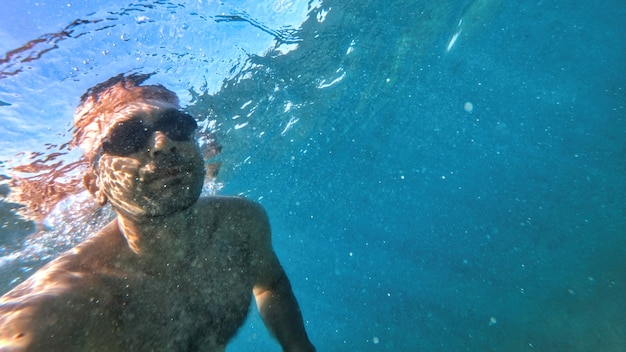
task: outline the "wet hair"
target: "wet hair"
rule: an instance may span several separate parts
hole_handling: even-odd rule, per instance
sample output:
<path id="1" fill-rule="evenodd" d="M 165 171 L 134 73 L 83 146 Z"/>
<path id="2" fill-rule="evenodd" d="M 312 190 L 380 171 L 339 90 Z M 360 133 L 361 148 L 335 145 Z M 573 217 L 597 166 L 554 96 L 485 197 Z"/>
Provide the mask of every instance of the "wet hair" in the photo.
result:
<path id="1" fill-rule="evenodd" d="M 16 172 L 27 176 L 13 175 L 10 183 L 11 189 L 8 200 L 25 205 L 19 211 L 25 219 L 40 222 L 51 212 L 58 203 L 69 196 L 77 194 L 84 190 L 82 179 L 83 174 L 93 167 L 93 162 L 98 155 L 102 141 L 109 129 L 118 119 L 131 115 L 136 110 L 148 106 L 159 106 L 165 104 L 178 107 L 179 103 L 177 95 L 161 85 L 140 85 L 152 75 L 148 74 L 120 74 L 87 90 L 82 96 L 74 115 L 74 128 L 72 141 L 63 145 L 60 149 L 80 147 L 83 154 L 80 159 L 66 164 L 61 159 L 67 152 L 50 153 L 42 157 L 42 153 L 35 154 L 37 158 L 30 163 L 12 168 Z M 205 147 L 204 157 L 211 157 L 219 153 L 220 148 L 212 135 L 208 139 L 213 143 Z M 219 164 L 207 165 L 207 177 L 215 177 Z M 86 211 L 93 211 L 94 207 L 86 207 Z"/>

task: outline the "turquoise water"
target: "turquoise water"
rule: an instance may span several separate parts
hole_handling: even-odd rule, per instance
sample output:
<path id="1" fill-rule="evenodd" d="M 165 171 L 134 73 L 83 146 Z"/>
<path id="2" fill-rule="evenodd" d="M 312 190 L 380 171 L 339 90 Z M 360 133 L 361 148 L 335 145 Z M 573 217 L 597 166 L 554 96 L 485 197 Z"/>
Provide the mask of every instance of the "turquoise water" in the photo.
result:
<path id="1" fill-rule="evenodd" d="M 81 94 L 91 86 L 121 72 L 155 72 L 150 82 L 161 83 L 177 92 L 190 110 L 215 122 L 222 146 L 219 194 L 242 194 L 263 204 L 272 221 L 274 246 L 290 277 L 312 339 L 320 351 L 623 351 L 626 341 L 626 74 L 626 6 L 620 0 L 601 4 L 542 1 L 519 5 L 493 0 L 422 2 L 327 1 L 315 2 L 281 0 L 257 2 L 93 2 L 2 5 L 0 51 L 8 53 L 0 63 L 1 174 L 9 176 L 20 151 L 47 151 L 45 143 L 60 144 L 70 139 L 71 114 Z M 64 247 L 86 234 L 61 231 L 63 220 L 48 219 L 47 238 L 25 241 L 37 227 L 20 221 L 8 209 L 15 206 L 2 201 L 0 284 L 3 293 Z M 278 351 L 254 311 L 227 351 Z M 27 51 L 10 54 L 39 38 Z"/>

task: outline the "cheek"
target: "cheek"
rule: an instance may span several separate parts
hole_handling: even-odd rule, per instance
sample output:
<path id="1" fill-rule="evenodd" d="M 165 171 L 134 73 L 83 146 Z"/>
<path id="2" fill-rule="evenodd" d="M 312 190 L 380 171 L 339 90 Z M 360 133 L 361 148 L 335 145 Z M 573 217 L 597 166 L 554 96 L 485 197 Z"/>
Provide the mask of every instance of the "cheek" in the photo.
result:
<path id="1" fill-rule="evenodd" d="M 99 170 L 103 170 L 99 173 L 101 183 L 100 188 L 109 192 L 111 196 L 118 198 L 130 193 L 136 187 L 139 167 L 139 162 L 134 159 L 129 158 L 104 156 L 100 159 Z"/>

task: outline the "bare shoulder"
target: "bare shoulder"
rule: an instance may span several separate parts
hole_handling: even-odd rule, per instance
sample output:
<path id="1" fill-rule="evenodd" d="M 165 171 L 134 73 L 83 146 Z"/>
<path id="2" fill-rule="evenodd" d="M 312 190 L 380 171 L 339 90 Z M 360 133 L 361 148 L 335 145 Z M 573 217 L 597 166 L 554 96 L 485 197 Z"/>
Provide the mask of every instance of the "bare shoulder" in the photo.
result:
<path id="1" fill-rule="evenodd" d="M 210 197 L 203 197 L 199 199 L 198 204 L 201 207 L 210 207 L 216 209 L 223 209 L 230 212 L 237 211 L 242 213 L 242 215 L 250 215 L 265 216 L 265 212 L 262 206 L 258 203 L 243 197 L 233 196 L 212 196 Z"/>
<path id="2" fill-rule="evenodd" d="M 52 340 L 47 339 L 53 336 L 71 336 L 76 332 L 80 333 L 85 325 L 89 314 L 85 314 L 86 308 L 95 301 L 101 299 L 96 295 L 100 294 L 96 286 L 83 285 L 86 281 L 82 279 L 81 273 L 69 268 L 64 268 L 64 257 L 39 271 L 0 299 L 0 350 L 35 350 L 44 346 L 49 346 L 50 350 L 60 350 L 54 348 L 54 343 L 67 343 L 59 338 Z"/>
<path id="3" fill-rule="evenodd" d="M 268 217 L 263 207 L 258 203 L 242 197 L 208 197 L 202 199 L 197 203 L 201 212 L 203 208 L 210 214 L 214 214 L 215 222 L 219 224 L 218 228 L 223 231 L 217 231 L 219 238 L 223 239 L 236 240 L 241 248 L 248 248 L 255 258 L 254 263 L 257 263 L 274 254 L 271 245 L 271 231 Z"/>
<path id="4" fill-rule="evenodd" d="M 207 211 L 215 214 L 216 220 L 223 224 L 236 224 L 242 226 L 250 227 L 253 229 L 267 231 L 269 230 L 269 223 L 267 215 L 265 211 L 261 205 L 248 199 L 241 197 L 234 197 L 214 196 L 202 198 L 198 201 L 198 208 L 200 212 Z"/>
<path id="5" fill-rule="evenodd" d="M 103 228 L 95 235 L 51 261 L 39 270 L 28 279 L 0 298 L 0 305 L 12 299 L 18 298 L 22 301 L 31 296 L 37 298 L 58 296 L 67 291 L 74 291 L 84 284 L 93 285 L 93 279 L 97 273 L 96 268 L 105 268 L 110 265 L 111 258 L 119 258 L 121 254 L 119 248 L 123 248 L 123 236 L 118 232 L 117 237 L 113 230 L 118 227 L 113 222 Z"/>
<path id="6" fill-rule="evenodd" d="M 46 265 L 25 281 L 0 298 L 0 350 L 11 347 L 17 350 L 45 342 L 32 340 L 34 336 L 68 335 L 67 331 L 74 332 L 84 328 L 90 315 L 85 313 L 89 306 L 106 303 L 110 298 L 107 291 L 101 289 L 101 282 L 97 273 L 92 269 L 107 260 L 108 256 L 103 254 L 110 250 L 112 246 L 117 246 L 116 241 L 110 236 L 101 236 L 99 232 L 90 239 L 60 256 Z M 106 226 L 101 233 L 106 234 L 111 226 Z"/>

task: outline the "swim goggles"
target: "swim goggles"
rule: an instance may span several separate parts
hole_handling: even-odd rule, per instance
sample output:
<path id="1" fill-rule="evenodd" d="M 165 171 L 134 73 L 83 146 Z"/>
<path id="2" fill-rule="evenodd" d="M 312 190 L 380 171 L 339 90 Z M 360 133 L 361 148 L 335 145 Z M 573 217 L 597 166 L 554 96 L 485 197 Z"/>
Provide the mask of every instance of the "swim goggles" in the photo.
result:
<path id="1" fill-rule="evenodd" d="M 135 118 L 125 121 L 119 122 L 113 127 L 108 135 L 103 138 L 101 146 L 104 153 L 117 156 L 126 156 L 143 150 L 147 145 L 153 133 L 159 131 L 163 133 L 169 138 L 174 141 L 189 141 L 193 139 L 193 134 L 197 127 L 196 120 L 188 114 L 177 110 L 172 109 L 164 112 L 158 120 L 152 123 L 148 123 L 139 118 Z"/>

